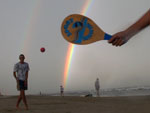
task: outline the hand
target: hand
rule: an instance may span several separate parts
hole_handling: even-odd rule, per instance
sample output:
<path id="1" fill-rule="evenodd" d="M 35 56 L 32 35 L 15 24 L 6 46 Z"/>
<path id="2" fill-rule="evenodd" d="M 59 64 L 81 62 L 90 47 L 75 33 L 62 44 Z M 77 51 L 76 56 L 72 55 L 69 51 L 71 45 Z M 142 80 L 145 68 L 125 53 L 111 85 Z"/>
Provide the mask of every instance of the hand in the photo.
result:
<path id="1" fill-rule="evenodd" d="M 108 42 L 113 44 L 111 45 L 117 46 L 121 46 L 126 43 L 129 39 L 129 37 L 125 34 L 128 34 L 124 31 L 120 32 L 119 32 L 113 35 L 112 37 Z"/>
<path id="2" fill-rule="evenodd" d="M 18 92 L 20 89 L 19 84 L 19 80 L 16 76 L 17 88 Z"/>
<path id="3" fill-rule="evenodd" d="M 19 80 L 17 76 L 16 79 L 17 83 Z"/>
<path id="4" fill-rule="evenodd" d="M 25 80 L 24 85 L 27 86 L 27 80 Z"/>

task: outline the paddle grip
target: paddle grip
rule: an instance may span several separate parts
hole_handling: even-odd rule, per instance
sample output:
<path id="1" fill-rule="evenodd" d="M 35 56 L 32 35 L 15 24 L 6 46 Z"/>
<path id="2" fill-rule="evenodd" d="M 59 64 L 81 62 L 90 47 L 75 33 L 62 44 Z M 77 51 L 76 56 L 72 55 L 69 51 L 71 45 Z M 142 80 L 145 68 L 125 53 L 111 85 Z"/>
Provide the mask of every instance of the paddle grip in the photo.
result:
<path id="1" fill-rule="evenodd" d="M 110 40 L 112 36 L 113 35 L 110 35 L 106 33 L 105 32 L 104 39 L 105 40 Z"/>

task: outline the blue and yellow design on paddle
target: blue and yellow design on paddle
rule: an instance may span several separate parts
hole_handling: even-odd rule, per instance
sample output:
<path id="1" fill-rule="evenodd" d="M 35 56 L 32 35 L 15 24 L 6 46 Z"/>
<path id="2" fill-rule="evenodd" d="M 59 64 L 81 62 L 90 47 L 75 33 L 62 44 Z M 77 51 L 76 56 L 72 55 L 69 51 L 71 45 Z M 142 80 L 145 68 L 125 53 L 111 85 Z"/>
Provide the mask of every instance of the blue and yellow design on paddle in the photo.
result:
<path id="1" fill-rule="evenodd" d="M 72 14 L 65 18 L 63 22 L 62 21 L 61 31 L 64 38 L 68 41 L 74 44 L 76 44 L 83 45 L 92 43 L 97 41 L 104 40 L 109 40 L 112 36 L 102 31 L 92 20 L 85 16 L 78 14 Z"/>

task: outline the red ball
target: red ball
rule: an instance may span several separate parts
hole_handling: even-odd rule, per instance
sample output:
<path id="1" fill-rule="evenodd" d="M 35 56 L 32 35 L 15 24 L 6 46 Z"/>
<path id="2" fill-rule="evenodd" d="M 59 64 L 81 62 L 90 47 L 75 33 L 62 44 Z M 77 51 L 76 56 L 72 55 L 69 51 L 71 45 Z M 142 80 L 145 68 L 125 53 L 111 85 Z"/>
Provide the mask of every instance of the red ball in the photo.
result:
<path id="1" fill-rule="evenodd" d="M 41 52 L 45 52 L 45 48 L 42 47 L 40 50 Z"/>

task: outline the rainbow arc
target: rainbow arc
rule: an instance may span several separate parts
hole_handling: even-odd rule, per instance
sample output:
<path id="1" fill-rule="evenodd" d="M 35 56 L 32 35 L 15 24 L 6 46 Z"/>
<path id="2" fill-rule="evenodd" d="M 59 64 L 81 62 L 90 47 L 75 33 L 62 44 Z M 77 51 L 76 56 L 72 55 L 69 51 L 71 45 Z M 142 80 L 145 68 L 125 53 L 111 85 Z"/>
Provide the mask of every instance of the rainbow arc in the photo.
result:
<path id="1" fill-rule="evenodd" d="M 63 86 L 66 87 L 67 83 L 67 78 L 68 80 L 71 65 L 71 61 L 72 61 L 73 54 L 75 51 L 75 49 L 76 45 L 69 43 L 66 57 L 65 64 L 64 72 L 63 79 Z M 88 11 L 90 8 L 94 0 L 86 0 L 86 1 L 83 6 L 80 13 L 81 14 L 86 16 L 88 12 Z"/>

